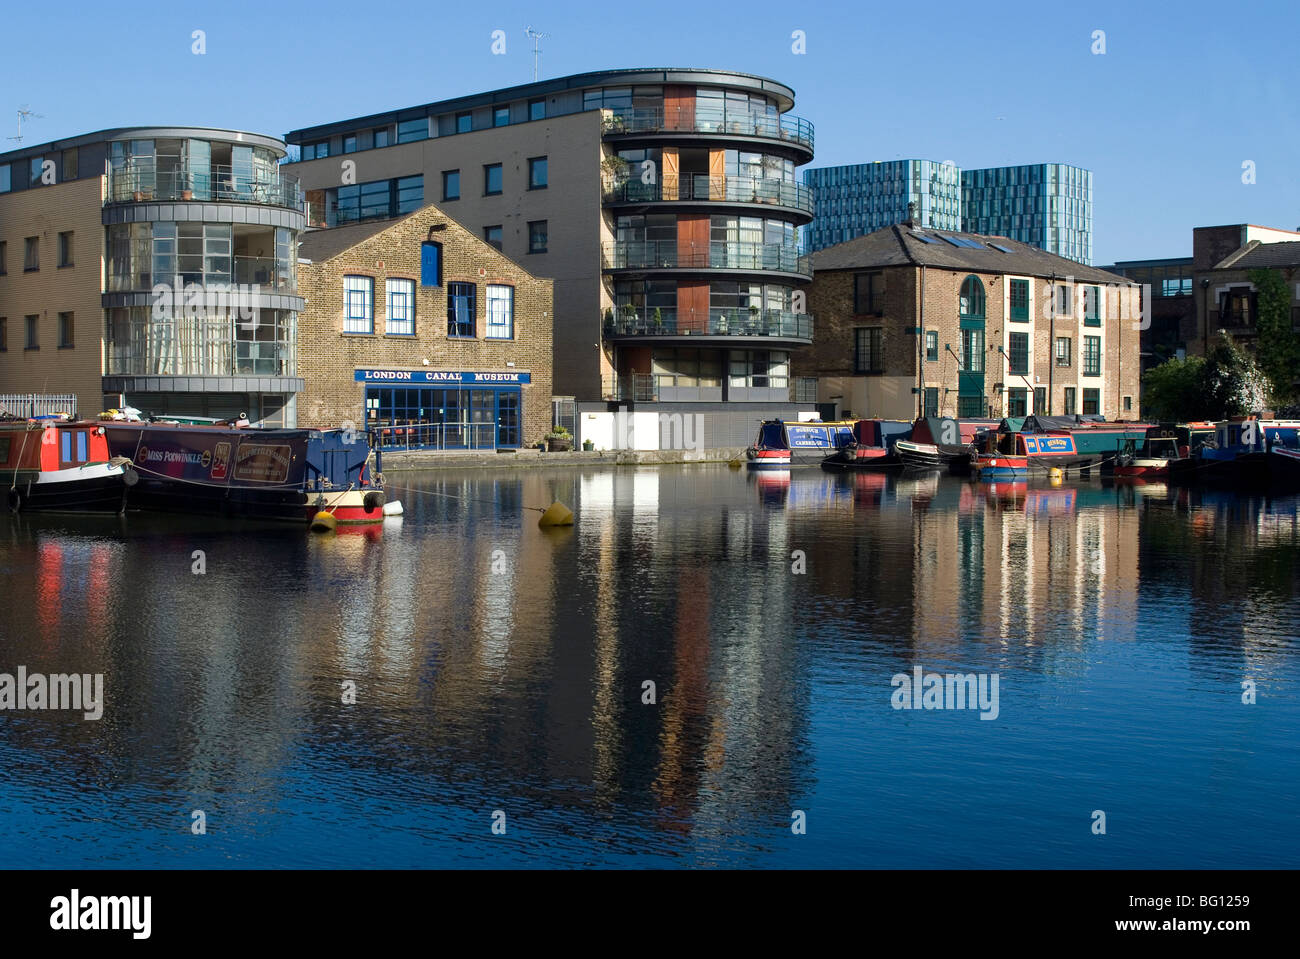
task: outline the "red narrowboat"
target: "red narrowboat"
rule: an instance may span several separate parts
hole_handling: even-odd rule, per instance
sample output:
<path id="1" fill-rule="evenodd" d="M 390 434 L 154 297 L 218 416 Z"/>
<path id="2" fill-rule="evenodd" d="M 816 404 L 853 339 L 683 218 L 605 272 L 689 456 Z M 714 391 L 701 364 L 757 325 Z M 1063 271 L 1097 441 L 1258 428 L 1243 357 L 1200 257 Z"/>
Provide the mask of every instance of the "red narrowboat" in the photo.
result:
<path id="1" fill-rule="evenodd" d="M 7 503 L 11 511 L 111 512 L 123 510 L 127 489 L 135 484 L 137 476 L 127 461 L 111 458 L 104 428 L 97 422 L 40 418 L 0 422 L 0 472 L 7 481 Z"/>

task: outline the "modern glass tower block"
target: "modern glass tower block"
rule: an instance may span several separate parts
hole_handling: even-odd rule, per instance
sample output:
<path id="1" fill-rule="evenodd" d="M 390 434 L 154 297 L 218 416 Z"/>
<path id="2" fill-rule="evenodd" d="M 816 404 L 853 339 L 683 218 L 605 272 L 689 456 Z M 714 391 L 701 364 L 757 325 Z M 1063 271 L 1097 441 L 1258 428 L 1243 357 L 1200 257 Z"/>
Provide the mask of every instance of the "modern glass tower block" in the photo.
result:
<path id="1" fill-rule="evenodd" d="M 1061 163 L 1049 163 L 962 171 L 961 175 L 963 227 L 966 232 L 1003 236 L 1033 245 L 1060 256 L 1090 265 L 1092 260 L 1092 218 L 1093 176 L 1091 171 Z"/>
<path id="2" fill-rule="evenodd" d="M 809 169 L 804 172 L 804 181 L 813 191 L 815 219 L 805 230 L 805 247 L 810 253 L 908 219 L 911 203 L 917 224 L 925 227 L 958 231 L 962 229 L 961 169 L 951 164 L 930 160 L 908 159 L 891 161 Z"/>

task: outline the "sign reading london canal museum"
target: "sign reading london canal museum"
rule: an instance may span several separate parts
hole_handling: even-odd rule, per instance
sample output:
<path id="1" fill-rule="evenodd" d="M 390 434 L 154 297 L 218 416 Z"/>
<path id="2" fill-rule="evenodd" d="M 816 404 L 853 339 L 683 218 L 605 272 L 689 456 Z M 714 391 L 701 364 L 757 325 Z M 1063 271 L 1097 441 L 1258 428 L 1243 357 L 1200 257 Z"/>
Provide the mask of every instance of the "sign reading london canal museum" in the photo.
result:
<path id="1" fill-rule="evenodd" d="M 443 383 L 447 384 L 488 386 L 497 384 L 506 385 L 530 383 L 530 373 L 518 371 L 491 372 L 475 371 L 415 370 L 390 370 L 356 369 L 354 373 L 354 381 L 367 383 L 422 384 Z"/>

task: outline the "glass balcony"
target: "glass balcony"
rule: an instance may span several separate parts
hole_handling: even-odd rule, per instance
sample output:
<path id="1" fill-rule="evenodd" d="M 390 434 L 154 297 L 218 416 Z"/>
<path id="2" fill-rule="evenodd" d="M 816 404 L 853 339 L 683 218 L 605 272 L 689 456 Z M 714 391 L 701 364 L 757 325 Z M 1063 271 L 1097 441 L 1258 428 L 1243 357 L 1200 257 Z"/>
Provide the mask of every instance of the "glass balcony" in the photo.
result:
<path id="1" fill-rule="evenodd" d="M 641 269 L 647 270 L 670 269 L 718 269 L 747 271 L 796 273 L 811 278 L 812 272 L 810 258 L 793 245 L 733 242 L 711 242 L 705 247 L 682 249 L 676 240 L 657 241 L 614 241 L 603 245 L 604 268 L 608 270 Z"/>
<path id="2" fill-rule="evenodd" d="M 204 272 L 182 271 L 169 275 L 154 274 L 146 268 L 138 272 L 110 272 L 107 278 L 107 292 L 138 292 L 151 291 L 155 283 L 181 286 L 198 285 L 210 289 L 220 286 L 239 285 L 245 287 L 257 286 L 260 293 L 297 294 L 294 271 L 288 262 L 269 257 L 224 256 L 218 257 L 208 256 Z M 110 269 L 117 265 L 110 260 Z"/>
<path id="3" fill-rule="evenodd" d="M 647 184 L 635 177 L 606 185 L 604 192 L 605 204 L 686 201 L 704 201 L 767 204 L 796 209 L 813 215 L 813 195 L 810 189 L 800 184 L 773 179 L 666 174 L 661 181 Z"/>
<path id="4" fill-rule="evenodd" d="M 793 116 L 774 116 L 737 111 L 702 112 L 694 110 L 666 110 L 662 108 L 626 110 L 604 116 L 601 130 L 607 136 L 662 132 L 731 135 L 758 137 L 793 143 L 812 152 L 814 145 L 814 130 L 811 121 Z"/>
<path id="5" fill-rule="evenodd" d="M 812 315 L 770 310 L 711 310 L 706 314 L 680 314 L 675 310 L 646 311 L 624 306 L 607 314 L 603 320 L 606 337 L 675 336 L 699 335 L 704 336 L 772 337 L 811 341 L 813 337 L 813 319 Z"/>
<path id="6" fill-rule="evenodd" d="M 245 203 L 303 209 L 303 197 L 297 177 L 278 173 L 257 172 L 252 167 L 190 162 L 180 158 L 132 156 L 110 163 L 108 202 L 184 201 L 191 200 Z"/>

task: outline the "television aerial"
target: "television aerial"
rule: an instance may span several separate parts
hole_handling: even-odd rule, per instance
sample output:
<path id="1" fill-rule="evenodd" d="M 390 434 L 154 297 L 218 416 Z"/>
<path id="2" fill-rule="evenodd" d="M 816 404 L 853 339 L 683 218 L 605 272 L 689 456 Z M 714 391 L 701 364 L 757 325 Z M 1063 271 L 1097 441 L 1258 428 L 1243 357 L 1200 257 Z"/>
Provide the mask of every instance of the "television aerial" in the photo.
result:
<path id="1" fill-rule="evenodd" d="M 43 115 L 38 114 L 26 108 L 21 108 L 17 110 L 17 135 L 8 139 L 21 142 L 24 139 L 22 129 L 22 124 L 24 119 L 34 119 L 43 118 Z"/>

